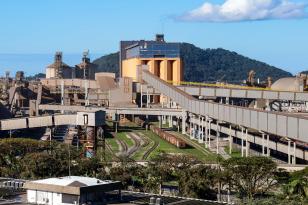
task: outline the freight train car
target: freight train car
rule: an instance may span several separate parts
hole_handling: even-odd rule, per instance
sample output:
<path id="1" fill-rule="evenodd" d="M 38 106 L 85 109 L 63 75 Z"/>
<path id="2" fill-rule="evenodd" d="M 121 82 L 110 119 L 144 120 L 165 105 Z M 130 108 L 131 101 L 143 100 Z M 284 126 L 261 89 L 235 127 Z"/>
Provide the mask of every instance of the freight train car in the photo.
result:
<path id="1" fill-rule="evenodd" d="M 181 139 L 178 138 L 178 137 L 171 134 L 162 130 L 161 129 L 156 127 L 152 125 L 151 124 L 150 128 L 153 132 L 163 139 L 179 148 L 185 148 L 187 144 L 186 143 L 186 142 Z"/>

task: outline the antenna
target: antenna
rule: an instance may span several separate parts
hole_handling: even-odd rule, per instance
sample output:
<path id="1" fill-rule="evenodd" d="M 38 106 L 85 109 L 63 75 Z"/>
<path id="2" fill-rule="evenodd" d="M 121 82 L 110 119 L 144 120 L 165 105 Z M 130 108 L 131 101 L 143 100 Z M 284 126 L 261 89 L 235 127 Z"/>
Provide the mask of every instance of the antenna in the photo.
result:
<path id="1" fill-rule="evenodd" d="M 160 20 L 161 26 L 161 33 L 164 34 L 165 28 L 165 23 L 166 17 L 162 17 Z"/>
<path id="2" fill-rule="evenodd" d="M 87 67 L 87 64 L 85 64 L 90 62 L 89 55 L 89 49 L 85 49 L 87 50 L 84 50 L 83 55 L 82 62 L 83 60 L 83 67 L 82 65 L 84 74 L 83 78 L 86 79 L 88 77 L 89 73 L 89 71 L 86 71 Z"/>
<path id="3" fill-rule="evenodd" d="M 88 58 L 89 54 L 89 49 L 85 49 L 87 50 L 84 50 L 83 55 L 84 58 Z"/>

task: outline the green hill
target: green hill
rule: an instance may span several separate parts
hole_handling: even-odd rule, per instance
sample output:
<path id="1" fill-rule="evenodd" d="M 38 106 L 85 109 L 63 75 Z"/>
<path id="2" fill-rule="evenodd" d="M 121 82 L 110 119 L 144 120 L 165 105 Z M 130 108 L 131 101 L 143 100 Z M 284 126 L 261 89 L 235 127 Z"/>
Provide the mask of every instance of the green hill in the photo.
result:
<path id="1" fill-rule="evenodd" d="M 184 75 L 185 81 L 201 82 L 221 80 L 231 82 L 238 82 L 247 79 L 248 72 L 253 69 L 256 73 L 256 78 L 260 78 L 260 80 L 266 80 L 269 75 L 274 80 L 284 77 L 292 76 L 292 74 L 283 70 L 267 64 L 238 54 L 221 48 L 215 49 L 202 49 L 187 43 L 181 43 L 181 54 L 184 64 Z M 93 62 L 98 65 L 99 71 L 112 72 L 119 74 L 119 52 L 100 57 Z"/>
<path id="2" fill-rule="evenodd" d="M 301 74 L 308 74 L 308 70 L 304 71 L 302 71 Z"/>

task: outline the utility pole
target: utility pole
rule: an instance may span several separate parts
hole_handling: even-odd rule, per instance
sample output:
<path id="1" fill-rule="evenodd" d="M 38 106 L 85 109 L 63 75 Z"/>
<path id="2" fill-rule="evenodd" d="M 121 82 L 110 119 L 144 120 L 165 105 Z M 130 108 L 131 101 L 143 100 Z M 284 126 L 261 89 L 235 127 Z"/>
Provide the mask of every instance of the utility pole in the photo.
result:
<path id="1" fill-rule="evenodd" d="M 68 169 L 69 173 L 69 177 L 71 177 L 71 168 L 70 164 L 71 160 L 70 158 L 71 158 L 70 148 L 70 144 L 68 142 L 68 156 L 69 154 L 68 163 L 68 167 L 69 171 Z"/>

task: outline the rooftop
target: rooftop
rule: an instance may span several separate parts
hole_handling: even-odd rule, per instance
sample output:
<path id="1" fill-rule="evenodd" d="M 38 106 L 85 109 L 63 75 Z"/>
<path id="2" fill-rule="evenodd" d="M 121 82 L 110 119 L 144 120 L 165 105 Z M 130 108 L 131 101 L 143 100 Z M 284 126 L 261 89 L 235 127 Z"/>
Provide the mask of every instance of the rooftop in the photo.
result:
<path id="1" fill-rule="evenodd" d="M 108 184 L 113 182 L 114 181 L 104 180 L 100 180 L 96 178 L 85 177 L 79 176 L 65 176 L 67 177 L 51 178 L 41 180 L 31 181 L 34 183 L 47 184 L 51 185 L 66 186 L 81 187 L 88 186 L 92 186 L 100 184 Z"/>

